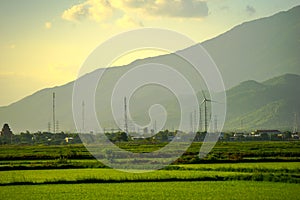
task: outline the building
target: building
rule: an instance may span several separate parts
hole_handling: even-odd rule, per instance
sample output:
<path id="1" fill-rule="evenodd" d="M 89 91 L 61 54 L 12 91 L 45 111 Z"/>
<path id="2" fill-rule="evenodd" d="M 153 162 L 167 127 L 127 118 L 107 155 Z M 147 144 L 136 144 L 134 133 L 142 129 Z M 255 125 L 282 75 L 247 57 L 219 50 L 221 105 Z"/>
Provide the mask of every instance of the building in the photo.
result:
<path id="1" fill-rule="evenodd" d="M 250 134 L 253 136 L 258 137 L 265 137 L 272 138 L 272 136 L 277 136 L 282 133 L 278 130 L 256 130 Z"/>

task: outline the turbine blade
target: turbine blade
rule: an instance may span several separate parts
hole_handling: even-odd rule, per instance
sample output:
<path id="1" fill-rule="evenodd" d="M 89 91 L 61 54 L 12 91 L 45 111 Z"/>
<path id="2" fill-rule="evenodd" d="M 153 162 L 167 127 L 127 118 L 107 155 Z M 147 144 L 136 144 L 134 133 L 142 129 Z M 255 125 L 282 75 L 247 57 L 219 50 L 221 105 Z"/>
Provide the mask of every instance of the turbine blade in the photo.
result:
<path id="1" fill-rule="evenodd" d="M 210 100 L 210 102 L 221 104 L 224 104 L 222 102 L 214 101 L 215 100 Z"/>
<path id="2" fill-rule="evenodd" d="M 203 90 L 201 90 L 203 98 L 206 99 L 206 98 L 205 94 Z"/>

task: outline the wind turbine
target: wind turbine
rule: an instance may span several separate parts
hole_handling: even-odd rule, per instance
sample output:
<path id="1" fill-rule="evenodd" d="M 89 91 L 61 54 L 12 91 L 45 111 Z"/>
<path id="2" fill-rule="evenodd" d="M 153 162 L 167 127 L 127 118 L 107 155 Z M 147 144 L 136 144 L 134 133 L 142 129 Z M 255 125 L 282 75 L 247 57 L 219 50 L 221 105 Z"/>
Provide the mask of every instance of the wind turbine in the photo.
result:
<path id="1" fill-rule="evenodd" d="M 207 113 L 208 115 L 207 110 L 207 102 L 212 102 L 219 103 L 210 99 L 206 98 L 204 91 L 202 89 L 201 93 L 202 91 L 202 95 L 204 99 L 200 105 L 200 110 L 201 112 L 201 107 L 204 103 L 204 131 L 207 132 L 208 124 Z"/>

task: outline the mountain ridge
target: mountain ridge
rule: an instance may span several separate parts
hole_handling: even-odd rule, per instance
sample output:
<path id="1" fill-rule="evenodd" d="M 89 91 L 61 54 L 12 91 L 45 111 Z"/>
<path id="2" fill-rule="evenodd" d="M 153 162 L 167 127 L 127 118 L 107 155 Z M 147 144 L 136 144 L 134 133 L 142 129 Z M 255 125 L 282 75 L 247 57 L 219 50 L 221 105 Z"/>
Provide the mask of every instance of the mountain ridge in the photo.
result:
<path id="1" fill-rule="evenodd" d="M 239 129 L 242 120 L 244 125 L 249 121 L 249 126 L 244 126 L 243 129 L 248 129 L 256 127 L 256 129 L 265 129 L 269 126 L 272 126 L 278 129 L 287 130 L 291 130 L 294 125 L 294 120 L 293 118 L 295 113 L 300 114 L 300 88 L 296 87 L 300 84 L 300 76 L 293 74 L 285 74 L 281 76 L 275 77 L 261 83 L 263 87 L 256 88 L 254 87 L 250 90 L 244 91 L 243 83 L 227 91 L 228 104 L 227 123 L 227 129 Z M 257 121 L 257 124 L 256 124 L 252 121 Z M 270 119 L 267 115 L 272 116 Z M 243 93 L 239 93 L 242 89 Z M 279 81 L 284 80 L 286 81 Z"/>

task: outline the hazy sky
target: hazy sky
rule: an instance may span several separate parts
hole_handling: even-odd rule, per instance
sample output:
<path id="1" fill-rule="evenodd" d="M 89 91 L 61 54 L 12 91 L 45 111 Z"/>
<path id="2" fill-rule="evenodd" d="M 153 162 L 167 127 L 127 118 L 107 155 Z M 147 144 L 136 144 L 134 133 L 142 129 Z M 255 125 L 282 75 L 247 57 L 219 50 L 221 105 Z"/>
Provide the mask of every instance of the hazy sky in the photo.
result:
<path id="1" fill-rule="evenodd" d="M 94 0 L 58 0 L 54 1 L 42 0 L 0 0 L 0 90 L 1 94 L 0 106 L 7 105 L 35 92 L 40 89 L 64 84 L 75 79 L 80 66 L 91 51 L 101 43 L 114 35 L 124 31 L 144 27 L 166 28 L 177 31 L 188 36 L 194 40 L 200 42 L 218 35 L 243 22 L 271 15 L 280 11 L 287 10 L 300 4 L 300 0 L 208 0 L 204 1 L 194 0 Z"/>

